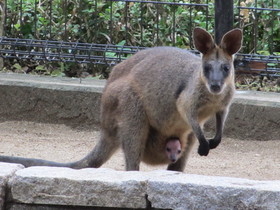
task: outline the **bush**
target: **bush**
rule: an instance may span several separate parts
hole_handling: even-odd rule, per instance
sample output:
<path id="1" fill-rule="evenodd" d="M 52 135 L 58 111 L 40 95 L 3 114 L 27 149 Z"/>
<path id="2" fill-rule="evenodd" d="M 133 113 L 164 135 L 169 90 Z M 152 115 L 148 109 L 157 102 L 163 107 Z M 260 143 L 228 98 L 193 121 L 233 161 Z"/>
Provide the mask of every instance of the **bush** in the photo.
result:
<path id="1" fill-rule="evenodd" d="M 203 6 L 195 6 L 162 4 L 142 3 L 137 2 L 86 0 L 81 1 L 75 0 L 47 0 L 43 1 L 33 0 L 18 1 L 11 0 L 7 0 L 7 17 L 5 31 L 7 37 L 16 37 L 34 39 L 44 39 L 85 42 L 90 43 L 108 43 L 124 45 L 144 46 L 149 47 L 157 45 L 172 45 L 189 49 L 193 48 L 191 38 L 192 29 L 197 26 L 202 27 L 213 33 L 214 19 L 214 0 L 202 0 L 194 1 L 198 4 L 209 3 L 209 9 Z M 244 44 L 243 53 L 258 53 L 266 55 L 273 54 L 280 55 L 280 20 L 279 11 L 260 10 L 250 9 L 238 9 L 237 6 L 250 7 L 280 8 L 280 1 L 269 1 L 261 0 L 257 1 L 257 5 L 251 0 L 234 0 L 235 8 L 235 26 L 240 27 L 244 30 Z M 59 75 L 78 76 L 84 71 L 97 76 L 104 71 L 104 67 L 89 65 L 67 64 L 56 63 L 46 65 L 42 62 L 36 62 L 38 67 L 34 67 L 34 63 L 26 65 L 26 62 L 18 65 L 27 68 L 26 72 L 35 72 L 39 73 Z M 81 69 L 80 73 L 71 70 L 73 69 Z M 173 0 L 165 0 L 165 2 L 174 2 Z M 14 61 L 12 61 L 9 68 L 14 65 Z M 187 1 L 176 1 L 175 2 L 186 2 Z"/>

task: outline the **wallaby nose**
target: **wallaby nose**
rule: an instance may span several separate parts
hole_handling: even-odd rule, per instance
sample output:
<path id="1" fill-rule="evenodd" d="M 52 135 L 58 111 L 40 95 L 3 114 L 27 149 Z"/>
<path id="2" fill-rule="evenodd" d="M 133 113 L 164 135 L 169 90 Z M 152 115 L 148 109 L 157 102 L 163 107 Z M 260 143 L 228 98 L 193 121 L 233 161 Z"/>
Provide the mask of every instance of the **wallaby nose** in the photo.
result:
<path id="1" fill-rule="evenodd" d="M 211 91 L 215 93 L 216 93 L 220 92 L 221 88 L 221 85 L 217 84 L 212 84 L 210 87 Z"/>

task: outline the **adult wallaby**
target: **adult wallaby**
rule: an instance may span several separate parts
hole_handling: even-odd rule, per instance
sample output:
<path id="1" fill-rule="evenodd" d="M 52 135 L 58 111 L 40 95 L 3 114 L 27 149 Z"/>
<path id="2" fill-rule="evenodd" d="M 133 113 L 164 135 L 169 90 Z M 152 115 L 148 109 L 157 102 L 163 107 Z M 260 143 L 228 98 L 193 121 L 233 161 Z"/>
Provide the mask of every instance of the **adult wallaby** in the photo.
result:
<path id="1" fill-rule="evenodd" d="M 101 137 L 94 149 L 85 157 L 78 161 L 70 163 L 59 163 L 36 159 L 5 156 L 0 156 L 0 161 L 20 163 L 26 166 L 42 165 L 68 167 L 74 168 L 99 167 L 110 158 L 117 149 L 122 146 L 126 163 L 126 170 L 139 170 L 140 161 L 152 164 L 168 164 L 168 170 L 183 171 L 188 156 L 197 137 L 199 142 L 198 153 L 203 156 L 207 156 L 210 149 L 217 147 L 221 141 L 224 124 L 233 95 L 235 91 L 234 78 L 233 55 L 240 49 L 242 42 L 242 32 L 238 29 L 231 30 L 223 36 L 220 45 L 216 45 L 210 34 L 201 28 L 194 28 L 193 39 L 196 49 L 202 53 L 202 58 L 184 50 L 172 47 L 157 47 L 144 50 L 137 53 L 114 67 L 108 80 L 102 96 L 101 107 Z M 173 164 L 165 153 L 166 140 L 174 136 L 180 139 L 182 149 L 180 158 Z M 212 116 L 216 116 L 216 134 L 213 139 L 207 141 L 202 130 L 203 124 Z"/>

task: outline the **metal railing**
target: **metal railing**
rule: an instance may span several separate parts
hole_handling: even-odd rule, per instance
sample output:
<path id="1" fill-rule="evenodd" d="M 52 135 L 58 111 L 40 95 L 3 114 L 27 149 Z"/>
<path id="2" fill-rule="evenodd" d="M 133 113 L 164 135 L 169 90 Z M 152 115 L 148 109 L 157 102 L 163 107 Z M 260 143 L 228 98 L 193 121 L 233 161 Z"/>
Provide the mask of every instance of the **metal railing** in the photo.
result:
<path id="1" fill-rule="evenodd" d="M 123 46 L 114 45 L 110 44 L 98 44 L 88 43 L 70 42 L 58 41 L 42 40 L 24 39 L 14 38 L 0 37 L 0 53 L 1 57 L 6 58 L 18 59 L 33 60 L 43 60 L 51 62 L 71 62 L 82 63 L 105 64 L 111 66 L 116 64 L 127 58 L 129 56 L 144 48 L 143 47 Z"/>
<path id="2" fill-rule="evenodd" d="M 85 17 L 85 22 L 93 19 L 92 26 L 78 24 L 77 34 L 70 34 L 69 23 L 73 11 L 77 11 L 76 16 L 83 16 L 83 1 L 77 1 L 76 10 L 67 10 L 71 2 L 67 0 L 60 0 L 63 12 L 60 17 L 55 17 L 52 1 L 45 1 L 45 5 L 39 5 L 39 1 L 34 0 L 32 15 L 29 19 L 24 16 L 24 2 L 20 0 L 13 3 L 18 11 L 12 11 L 6 0 L 5 25 L 6 36 L 0 37 L 0 56 L 6 59 L 44 60 L 44 61 L 67 62 L 99 64 L 111 66 L 125 59 L 130 55 L 146 47 L 162 45 L 169 45 L 181 47 L 186 45 L 189 50 L 193 49 L 191 33 L 193 28 L 202 24 L 204 28 L 213 32 L 214 27 L 214 13 L 216 19 L 224 18 L 217 16 L 218 5 L 225 1 L 219 0 L 214 1 L 202 0 L 197 3 L 192 0 L 188 2 L 173 0 L 158 1 L 130 0 L 110 0 L 102 1 L 93 0 L 91 5 L 86 5 L 92 12 L 92 18 Z M 225 13 L 235 19 L 233 25 L 241 27 L 246 35 L 243 50 L 236 56 L 235 66 L 238 73 L 265 75 L 276 77 L 280 77 L 280 41 L 277 32 L 280 36 L 279 28 L 275 28 L 275 21 L 280 20 L 280 4 L 272 0 L 266 1 L 260 7 L 260 0 L 242 2 L 238 0 L 234 4 L 233 11 L 222 11 L 221 15 Z M 40 12 L 47 16 L 45 26 L 39 25 L 39 8 L 46 10 Z M 234 27 L 230 25 L 221 25 L 216 24 L 215 29 L 216 35 L 224 29 Z M 101 1 L 106 6 L 106 17 L 102 17 L 99 7 Z M 25 31 L 27 26 L 32 28 L 29 39 L 25 38 Z M 264 47 L 264 41 L 268 46 L 264 55 L 259 54 Z M 260 22 L 263 13 L 267 13 L 268 18 Z M 265 30 L 261 31 L 261 27 L 268 27 L 271 31 Z M 18 38 L 11 38 L 13 33 Z M 59 18 L 60 24 L 55 21 Z M 169 23 L 164 24 L 163 19 Z M 230 0 L 226 3 L 234 3 Z M 118 45 L 122 39 L 122 45 Z M 216 4 L 215 13 L 214 8 L 215 2 Z"/>

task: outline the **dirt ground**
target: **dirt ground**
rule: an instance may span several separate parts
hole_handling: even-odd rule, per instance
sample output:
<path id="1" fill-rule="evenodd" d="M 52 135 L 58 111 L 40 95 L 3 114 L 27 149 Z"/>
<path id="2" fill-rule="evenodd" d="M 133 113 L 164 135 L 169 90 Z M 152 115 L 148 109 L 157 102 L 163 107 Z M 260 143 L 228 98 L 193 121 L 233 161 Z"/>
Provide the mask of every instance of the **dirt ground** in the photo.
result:
<path id="1" fill-rule="evenodd" d="M 91 150 L 99 137 L 99 133 L 97 129 L 81 128 L 74 128 L 61 124 L 46 124 L 23 121 L 6 121 L 0 123 L 0 155 L 8 155 L 39 158 L 46 159 L 54 161 L 65 162 L 77 160 L 81 158 Z M 185 173 L 220 176 L 226 176 L 246 178 L 258 180 L 280 180 L 280 136 L 279 140 L 271 141 L 244 141 L 236 139 L 224 138 L 221 144 L 215 149 L 210 151 L 208 157 L 202 157 L 197 154 L 197 145 L 195 146 L 187 164 Z M 118 170 L 124 170 L 124 161 L 122 152 L 118 151 L 103 167 L 112 168 Z M 165 169 L 167 166 L 157 166 L 157 167 L 141 164 L 141 170 L 145 171 L 159 169 Z"/>

